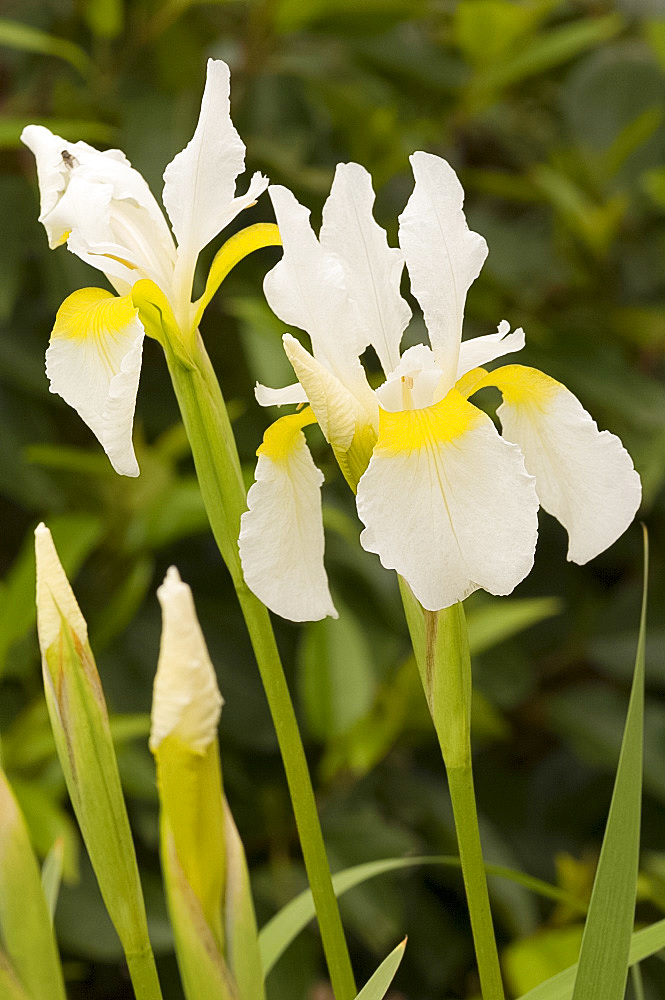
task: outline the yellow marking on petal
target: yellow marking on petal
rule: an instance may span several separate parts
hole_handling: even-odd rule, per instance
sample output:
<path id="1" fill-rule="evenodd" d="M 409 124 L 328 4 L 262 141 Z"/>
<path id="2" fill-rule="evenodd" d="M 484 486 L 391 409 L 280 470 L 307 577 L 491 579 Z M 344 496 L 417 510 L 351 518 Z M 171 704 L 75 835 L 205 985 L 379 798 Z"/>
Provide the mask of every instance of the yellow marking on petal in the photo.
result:
<path id="1" fill-rule="evenodd" d="M 59 236 L 56 242 L 54 242 L 52 249 L 54 249 L 64 244 L 68 239 L 71 234 L 71 230 L 66 230 Z"/>
<path id="2" fill-rule="evenodd" d="M 280 418 L 267 428 L 264 434 L 263 441 L 257 451 L 256 455 L 265 455 L 276 462 L 285 460 L 289 455 L 295 443 L 298 433 L 306 426 L 317 423 L 316 418 L 311 408 L 307 407 L 301 411 Z"/>
<path id="3" fill-rule="evenodd" d="M 281 246 L 281 239 L 277 225 L 273 223 L 258 223 L 244 229 L 230 237 L 219 250 L 212 263 L 203 295 L 194 303 L 195 311 L 192 327 L 197 328 L 203 313 L 222 282 L 233 268 L 237 264 L 248 255 L 258 249 L 271 246 Z"/>
<path id="4" fill-rule="evenodd" d="M 479 388 L 479 384 L 483 381 L 488 374 L 485 368 L 479 367 L 471 370 L 461 377 L 456 383 L 454 388 L 466 399 Z"/>
<path id="5" fill-rule="evenodd" d="M 472 392 L 487 386 L 495 386 L 501 391 L 506 401 L 512 405 L 536 407 L 542 410 L 547 409 L 554 397 L 565 387 L 557 381 L 539 370 L 527 366 L 517 365 L 503 366 L 488 374 L 473 387 Z"/>
<path id="6" fill-rule="evenodd" d="M 84 288 L 73 293 L 65 299 L 57 313 L 51 339 L 58 338 L 77 340 L 85 340 L 95 338 L 100 341 L 127 327 L 138 312 L 133 304 L 131 296 L 119 297 L 108 291 L 97 288 Z"/>
<path id="7" fill-rule="evenodd" d="M 442 400 L 432 406 L 420 409 L 392 412 L 380 409 L 379 416 L 379 435 L 375 450 L 393 453 L 411 452 L 435 444 L 450 443 L 470 430 L 485 417 L 454 388 Z"/>

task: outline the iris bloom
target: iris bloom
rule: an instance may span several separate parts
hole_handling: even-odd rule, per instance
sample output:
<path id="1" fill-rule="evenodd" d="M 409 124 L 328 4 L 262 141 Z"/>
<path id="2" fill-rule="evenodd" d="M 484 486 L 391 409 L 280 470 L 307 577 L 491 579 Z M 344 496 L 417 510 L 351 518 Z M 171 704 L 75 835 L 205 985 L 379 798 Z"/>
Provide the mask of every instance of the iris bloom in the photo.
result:
<path id="1" fill-rule="evenodd" d="M 235 179 L 244 169 L 245 147 L 231 121 L 229 103 L 229 68 L 221 61 L 209 60 L 199 120 L 192 140 L 165 169 L 163 200 L 173 231 L 147 184 L 120 150 L 99 151 L 84 142 L 69 143 L 38 124 L 25 127 L 21 138 L 36 156 L 41 202 L 40 218 L 52 249 L 66 242 L 68 249 L 104 274 L 118 295 L 101 288 L 83 288 L 67 298 L 58 312 L 45 359 L 52 390 L 73 406 L 98 438 L 116 471 L 127 476 L 140 474 L 132 445 L 132 429 L 145 332 L 130 292 L 139 279 L 150 279 L 166 298 L 184 340 L 197 328 L 201 314 L 215 290 L 208 287 L 200 302 L 192 303 L 192 287 L 199 252 L 243 209 L 252 204 L 269 183 L 260 173 L 253 176 L 246 194 L 235 197 Z"/>
<path id="2" fill-rule="evenodd" d="M 599 429 L 574 395 L 560 383 L 533 368 L 511 363 L 488 373 L 484 365 L 524 347 L 524 333 L 501 321 L 497 333 L 462 341 L 463 310 L 468 289 L 480 272 L 488 251 L 483 237 L 469 230 L 463 212 L 463 190 L 452 168 L 441 158 L 420 151 L 411 157 L 416 186 L 400 218 L 399 249 L 391 248 L 372 215 L 374 195 L 369 174 L 357 163 L 338 165 L 318 239 L 312 230 L 308 211 L 282 186 L 269 187 L 284 246 L 283 258 L 265 278 L 265 294 L 273 310 L 285 322 L 309 333 L 312 353 L 287 333 L 282 341 L 299 383 L 282 389 L 256 388 L 260 404 L 311 404 L 271 425 L 263 440 L 240 536 L 241 557 L 248 586 L 274 611 L 292 620 L 315 620 L 335 613 L 323 563 L 320 487 L 323 478 L 311 459 L 301 428 L 317 421 L 357 498 L 362 546 L 404 577 L 425 609 L 436 611 L 461 600 L 480 587 L 496 595 L 507 595 L 529 572 L 534 560 L 539 505 L 558 519 L 569 533 L 568 559 L 583 564 L 612 544 L 632 520 L 641 499 L 640 479 L 618 437 Z M 400 342 L 412 312 L 399 291 L 405 262 L 412 292 L 422 308 L 431 343 L 409 347 L 400 357 Z M 484 386 L 497 386 L 504 398 L 498 412 L 503 432 L 468 398 Z M 387 378 L 374 392 L 359 359 L 371 344 Z"/>

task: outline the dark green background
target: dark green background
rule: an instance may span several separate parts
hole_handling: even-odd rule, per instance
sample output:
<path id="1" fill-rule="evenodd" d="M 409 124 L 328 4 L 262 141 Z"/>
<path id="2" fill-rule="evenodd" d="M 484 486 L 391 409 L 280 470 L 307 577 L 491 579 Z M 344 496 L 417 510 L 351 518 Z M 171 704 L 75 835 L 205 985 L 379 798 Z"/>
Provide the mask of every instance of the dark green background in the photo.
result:
<path id="1" fill-rule="evenodd" d="M 163 167 L 192 135 L 209 55 L 231 65 L 233 117 L 248 149 L 248 167 L 292 188 L 318 221 L 336 161 L 355 159 L 373 172 L 378 218 L 396 244 L 396 218 L 411 190 L 408 153 L 422 148 L 449 158 L 466 186 L 469 222 L 489 241 L 490 257 L 467 302 L 466 336 L 492 332 L 502 317 L 526 329 L 528 349 L 519 357 L 567 383 L 602 426 L 622 436 L 641 474 L 652 548 L 644 824 L 639 919 L 652 920 L 665 910 L 665 492 L 665 4 L 660 0 L 511 2 L 500 0 L 282 0 L 200 3 L 183 0 L 4 0 L 3 15 L 76 45 L 45 52 L 0 26 L 0 195 L 0 575 L 0 716 L 4 761 L 42 854 L 59 831 L 67 837 L 67 870 L 56 920 L 72 998 L 130 997 L 114 933 L 107 925 L 70 818 L 43 708 L 32 602 L 31 530 L 40 518 L 50 523 L 74 581 L 118 731 L 119 755 L 153 923 L 166 1000 L 180 996 L 159 883 L 154 775 L 145 735 L 160 631 L 155 589 L 172 561 L 192 587 L 226 702 L 220 727 L 225 784 L 251 863 L 259 919 L 264 920 L 304 885 L 290 808 L 269 716 L 232 590 L 207 528 L 163 358 L 155 342 L 147 342 L 135 427 L 141 478 L 119 479 L 79 417 L 48 391 L 42 360 L 55 312 L 67 293 L 104 280 L 63 249 L 50 253 L 40 224 L 34 159 L 17 141 L 23 124 L 40 120 L 67 138 L 121 147 L 159 195 Z M 566 532 L 543 514 L 535 569 L 510 600 L 476 595 L 467 602 L 474 649 L 476 774 L 487 857 L 561 884 L 586 899 L 608 806 L 634 656 L 641 584 L 641 537 L 638 525 L 586 568 L 566 563 Z M 333 869 L 390 855 L 441 853 L 455 849 L 445 779 L 409 650 L 394 578 L 359 548 L 352 498 L 320 437 L 312 445 L 326 476 L 327 565 L 341 620 L 301 628 L 276 622 L 310 755 Z M 342 906 L 360 982 L 406 932 L 410 942 L 392 994 L 410 1000 L 471 997 L 477 987 L 460 877 L 433 867 L 384 877 L 348 895 Z M 284 385 L 290 374 L 279 343 L 284 328 L 261 299 L 261 279 L 279 253 L 269 249 L 244 262 L 226 282 L 205 316 L 203 333 L 228 399 L 248 477 L 267 417 L 252 400 L 253 381 Z M 574 959 L 580 919 L 503 881 L 492 885 L 498 932 L 510 981 L 517 993 Z M 268 980 L 270 1000 L 326 997 L 317 936 L 305 933 Z M 649 998 L 664 995 L 662 962 L 644 966 Z M 272 218 L 265 197 L 236 224 Z"/>

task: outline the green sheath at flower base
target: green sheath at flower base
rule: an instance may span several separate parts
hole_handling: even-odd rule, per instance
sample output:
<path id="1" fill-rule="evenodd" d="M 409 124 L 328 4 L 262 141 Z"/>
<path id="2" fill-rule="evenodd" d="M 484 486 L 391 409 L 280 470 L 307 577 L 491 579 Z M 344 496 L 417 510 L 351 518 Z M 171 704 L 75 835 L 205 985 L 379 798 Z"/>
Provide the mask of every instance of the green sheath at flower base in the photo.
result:
<path id="1" fill-rule="evenodd" d="M 134 849 L 115 756 L 104 696 L 87 635 L 87 627 L 60 562 L 48 529 L 42 524 L 35 531 L 37 569 L 37 617 L 46 699 L 57 750 L 69 793 L 105 904 L 122 944 L 137 1000 L 160 1000 L 161 994 L 148 933 L 145 909 Z"/>
<path id="2" fill-rule="evenodd" d="M 47 904 L 42 888 L 39 870 L 24 820 L 4 774 L 0 770 L 0 938 L 4 950 L 0 950 L 0 996 L 10 1000 L 65 1000 L 65 991 L 61 968 Z"/>
<path id="3" fill-rule="evenodd" d="M 161 811 L 160 824 L 161 855 L 168 903 L 184 990 L 188 1000 L 262 1000 L 263 988 L 257 932 L 243 849 L 223 795 L 217 729 L 223 702 L 196 614 L 190 589 L 181 580 L 175 567 L 170 568 L 158 593 L 163 615 L 162 639 L 154 689 L 150 746 L 156 760 Z"/>

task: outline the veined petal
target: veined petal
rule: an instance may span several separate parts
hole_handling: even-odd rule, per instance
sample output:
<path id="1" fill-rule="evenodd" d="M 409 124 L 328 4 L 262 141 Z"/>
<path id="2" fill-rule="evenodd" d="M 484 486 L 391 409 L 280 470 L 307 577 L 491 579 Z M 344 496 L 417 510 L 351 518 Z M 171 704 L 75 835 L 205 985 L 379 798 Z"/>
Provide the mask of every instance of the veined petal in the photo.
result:
<path id="1" fill-rule="evenodd" d="M 266 407 L 271 405 L 280 406 L 287 404 L 300 404 L 308 402 L 307 396 L 302 386 L 298 383 L 280 388 L 271 388 L 263 385 L 257 382 L 254 390 L 256 399 L 260 406 Z"/>
<path id="2" fill-rule="evenodd" d="M 117 249 L 110 251 L 116 259 L 127 260 L 164 286 L 168 284 L 175 260 L 175 247 L 163 214 L 145 181 L 120 150 L 100 151 L 84 142 L 70 143 L 41 126 L 32 125 L 25 127 L 21 138 L 36 156 L 41 202 L 40 220 L 46 228 L 51 248 L 60 245 L 71 235 L 74 253 L 80 249 L 101 255 L 108 251 L 96 249 L 104 244 Z M 91 263 L 105 273 L 114 274 L 105 267 L 105 261 L 93 259 Z"/>
<path id="3" fill-rule="evenodd" d="M 475 368 L 486 364 L 509 353 L 517 352 L 523 349 L 525 345 L 525 336 L 522 328 L 518 328 L 511 333 L 509 323 L 503 319 L 498 326 L 497 333 L 474 338 L 461 343 L 456 380 Z"/>
<path id="4" fill-rule="evenodd" d="M 317 240 L 309 221 L 310 212 L 298 202 L 289 190 L 281 186 L 271 185 L 269 189 L 282 239 L 284 251 L 282 259 L 264 278 L 264 291 L 269 304 L 280 319 L 305 331 L 310 335 L 314 357 L 331 372 L 360 400 L 371 400 L 372 394 L 359 359 L 368 342 L 354 317 L 346 283 L 344 270 L 337 256 L 326 251 Z"/>
<path id="5" fill-rule="evenodd" d="M 230 70 L 223 61 L 208 59 L 206 80 L 198 123 L 192 139 L 165 169 L 163 200 L 178 242 L 179 252 L 194 258 L 241 209 L 254 202 L 268 182 L 257 173 L 253 177 L 247 195 L 234 200 L 236 178 L 244 169 L 245 147 L 230 118 Z"/>
<path id="6" fill-rule="evenodd" d="M 86 288 L 73 293 L 63 303 L 58 311 L 49 347 L 46 353 L 46 371 L 49 378 L 51 391 L 58 394 L 75 409 L 97 437 L 117 472 L 129 476 L 137 476 L 139 472 L 132 443 L 132 428 L 140 371 L 144 330 L 130 296 L 119 298 L 102 289 Z"/>
<path id="7" fill-rule="evenodd" d="M 424 409 L 395 412 L 380 411 L 379 437 L 369 465 L 358 486 L 357 501 L 358 513 L 365 527 L 360 539 L 364 549 L 378 554 L 384 567 L 395 569 L 406 579 L 418 600 L 427 610 L 439 610 L 461 600 L 480 587 L 499 595 L 509 594 L 532 567 L 537 534 L 537 501 L 533 478 L 527 474 L 520 449 L 501 439 L 491 420 L 452 389 L 439 403 Z"/>
<path id="8" fill-rule="evenodd" d="M 324 543 L 320 492 L 323 476 L 314 464 L 302 431 L 303 427 L 316 421 L 310 409 L 281 418 L 267 430 L 257 454 L 256 480 L 247 496 L 248 510 L 242 515 L 239 547 L 243 570 L 248 586 L 268 608 L 285 618 L 295 621 L 319 620 L 327 616 L 338 617 L 330 593 L 323 561 Z"/>
<path id="9" fill-rule="evenodd" d="M 618 438 L 607 430 L 601 431 L 579 401 L 565 386 L 536 369 L 517 365 L 498 368 L 476 386 L 496 385 L 503 394 L 503 402 L 498 411 L 505 437 L 519 445 L 524 454 L 526 467 L 536 480 L 536 488 L 542 507 L 558 519 L 569 534 L 568 560 L 584 564 L 611 545 L 630 525 L 641 502 L 641 483 L 630 456 Z"/>
<path id="10" fill-rule="evenodd" d="M 223 702 L 218 686 L 216 676 L 198 620 L 190 587 L 182 581 L 176 568 L 171 565 L 157 594 L 162 610 L 163 623 L 157 672 L 155 676 L 151 720 L 150 749 L 154 752 L 163 740 L 173 733 L 196 754 L 203 754 L 216 735 Z"/>
<path id="11" fill-rule="evenodd" d="M 358 401 L 332 373 L 314 357 L 292 335 L 284 334 L 283 341 L 285 352 L 304 391 L 326 440 L 341 450 L 345 450 L 349 447 L 355 431 L 359 406 Z"/>
<path id="12" fill-rule="evenodd" d="M 372 210 L 375 198 L 370 175 L 359 163 L 337 164 L 330 195 L 324 205 L 320 241 L 322 249 L 337 255 L 344 270 L 348 293 L 353 303 L 355 320 L 364 330 L 364 340 L 375 348 L 384 371 L 388 375 L 399 363 L 401 337 L 411 317 L 411 309 L 400 294 L 400 284 L 404 263 L 402 251 L 388 247 L 386 233 L 373 219 Z"/>
<path id="13" fill-rule="evenodd" d="M 414 190 L 400 219 L 399 240 L 405 255 L 413 293 L 422 307 L 434 354 L 447 380 L 446 389 L 454 384 L 457 370 L 465 302 L 467 291 L 480 272 L 488 252 L 486 243 L 482 236 L 469 230 L 463 211 L 464 191 L 454 171 L 446 161 L 436 155 L 416 151 L 410 158 L 415 179 Z"/>

